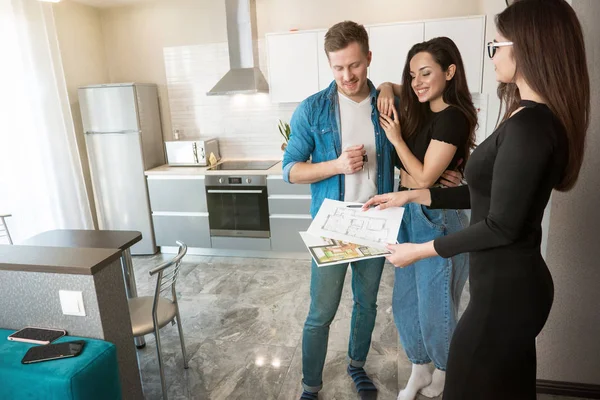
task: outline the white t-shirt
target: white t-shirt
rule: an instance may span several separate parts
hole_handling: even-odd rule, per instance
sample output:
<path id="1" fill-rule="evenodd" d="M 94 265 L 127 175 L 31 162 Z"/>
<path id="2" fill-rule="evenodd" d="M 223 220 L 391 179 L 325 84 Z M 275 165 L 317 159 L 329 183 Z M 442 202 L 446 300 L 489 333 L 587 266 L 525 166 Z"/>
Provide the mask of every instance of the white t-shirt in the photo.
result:
<path id="1" fill-rule="evenodd" d="M 345 201 L 354 202 L 365 202 L 371 197 L 377 194 L 377 173 L 376 146 L 374 128 L 371 118 L 372 109 L 370 96 L 358 103 L 338 92 L 340 110 L 341 132 L 341 143 L 342 151 L 349 147 L 363 144 L 366 151 L 367 161 L 362 170 L 350 175 L 345 175 Z"/>

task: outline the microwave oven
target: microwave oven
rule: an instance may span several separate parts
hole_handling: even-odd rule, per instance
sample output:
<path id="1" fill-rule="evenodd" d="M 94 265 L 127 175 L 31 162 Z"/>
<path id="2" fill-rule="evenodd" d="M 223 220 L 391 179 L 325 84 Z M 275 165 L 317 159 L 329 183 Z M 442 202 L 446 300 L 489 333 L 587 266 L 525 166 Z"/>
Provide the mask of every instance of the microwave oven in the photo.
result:
<path id="1" fill-rule="evenodd" d="M 212 153 L 218 162 L 220 158 L 218 140 L 213 138 L 214 139 L 198 140 L 174 141 L 166 141 L 165 146 L 168 166 L 208 166 L 211 155 Z"/>

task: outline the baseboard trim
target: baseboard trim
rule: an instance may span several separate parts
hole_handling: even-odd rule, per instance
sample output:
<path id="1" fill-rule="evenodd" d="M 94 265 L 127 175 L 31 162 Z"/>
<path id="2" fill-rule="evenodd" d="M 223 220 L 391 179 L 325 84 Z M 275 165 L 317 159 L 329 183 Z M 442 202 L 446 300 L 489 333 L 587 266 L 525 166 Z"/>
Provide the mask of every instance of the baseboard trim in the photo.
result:
<path id="1" fill-rule="evenodd" d="M 600 385 L 595 385 L 587 384 L 545 380 L 537 380 L 536 385 L 538 393 L 555 395 L 586 398 L 591 399 L 600 399 Z"/>

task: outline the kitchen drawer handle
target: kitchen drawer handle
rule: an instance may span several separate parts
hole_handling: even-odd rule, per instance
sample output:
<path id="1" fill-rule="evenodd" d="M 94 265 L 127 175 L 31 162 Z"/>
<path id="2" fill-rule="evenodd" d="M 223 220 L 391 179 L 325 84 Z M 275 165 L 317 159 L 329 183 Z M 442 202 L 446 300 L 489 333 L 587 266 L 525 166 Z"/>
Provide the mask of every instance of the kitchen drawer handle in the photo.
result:
<path id="1" fill-rule="evenodd" d="M 210 194 L 262 194 L 264 190 L 211 190 L 213 189 L 206 191 Z"/>

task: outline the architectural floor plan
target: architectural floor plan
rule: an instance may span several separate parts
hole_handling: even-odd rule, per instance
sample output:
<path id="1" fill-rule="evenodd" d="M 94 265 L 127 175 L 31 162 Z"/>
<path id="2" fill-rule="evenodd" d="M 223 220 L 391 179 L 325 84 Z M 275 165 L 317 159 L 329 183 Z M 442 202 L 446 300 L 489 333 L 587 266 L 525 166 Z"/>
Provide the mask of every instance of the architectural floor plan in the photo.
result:
<path id="1" fill-rule="evenodd" d="M 383 210 L 373 209 L 362 211 L 359 204 L 343 202 L 326 199 L 323 203 L 308 230 L 311 235 L 335 239 L 351 243 L 382 249 L 388 244 L 396 242 L 403 215 L 404 209 L 400 207 Z"/>
<path id="2" fill-rule="evenodd" d="M 386 240 L 388 236 L 389 228 L 387 222 L 384 218 L 372 217 L 359 209 L 340 206 L 333 209 L 333 213 L 326 216 L 326 220 L 322 228 L 324 231 L 342 234 L 354 238 L 365 239 L 378 242 L 383 244 L 387 244 Z"/>

